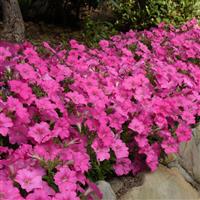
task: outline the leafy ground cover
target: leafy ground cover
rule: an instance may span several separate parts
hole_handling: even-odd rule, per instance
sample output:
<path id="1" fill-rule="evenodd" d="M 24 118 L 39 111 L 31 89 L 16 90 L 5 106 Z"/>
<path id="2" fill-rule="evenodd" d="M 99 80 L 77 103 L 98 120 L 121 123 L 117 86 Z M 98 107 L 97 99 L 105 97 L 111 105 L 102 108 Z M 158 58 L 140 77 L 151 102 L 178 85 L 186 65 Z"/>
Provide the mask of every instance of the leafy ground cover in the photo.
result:
<path id="1" fill-rule="evenodd" d="M 113 36 L 108 40 L 100 40 L 98 48 L 90 48 L 74 40 L 70 40 L 70 49 L 66 50 L 59 47 L 52 48 L 48 43 L 44 42 L 43 47 L 38 51 L 37 47 L 27 42 L 22 45 L 1 43 L 0 48 L 0 82 L 1 86 L 0 95 L 0 193 L 1 199 L 18 200 L 48 199 L 59 200 L 91 199 L 90 191 L 94 191 L 101 196 L 94 183 L 95 181 L 117 175 L 136 174 L 145 170 L 155 171 L 161 158 L 170 153 L 178 152 L 179 143 L 187 141 L 191 138 L 191 128 L 197 121 L 200 114 L 200 29 L 195 20 L 191 20 L 179 29 L 161 24 L 156 28 L 139 32 L 133 31 Z"/>

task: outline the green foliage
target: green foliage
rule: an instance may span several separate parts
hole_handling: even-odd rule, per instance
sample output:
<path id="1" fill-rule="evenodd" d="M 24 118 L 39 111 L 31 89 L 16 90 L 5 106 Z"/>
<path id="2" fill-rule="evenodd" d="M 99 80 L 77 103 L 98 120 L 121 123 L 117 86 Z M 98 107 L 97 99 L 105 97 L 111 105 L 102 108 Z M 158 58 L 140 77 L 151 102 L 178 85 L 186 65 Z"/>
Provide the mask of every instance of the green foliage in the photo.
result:
<path id="1" fill-rule="evenodd" d="M 86 125 L 85 127 L 82 123 L 81 129 L 79 129 L 81 135 L 87 136 L 88 140 L 87 148 L 87 152 L 90 157 L 90 162 L 91 166 L 90 170 L 86 173 L 87 177 L 92 181 L 95 182 L 99 180 L 104 180 L 105 178 L 109 178 L 113 176 L 114 176 L 113 166 L 115 163 L 116 158 L 114 153 L 111 149 L 110 155 L 110 159 L 109 160 L 105 160 L 101 162 L 97 160 L 96 155 L 96 154 L 91 146 L 95 137 L 95 134 L 91 132 L 89 132 L 89 130 Z"/>
<path id="2" fill-rule="evenodd" d="M 198 58 L 191 58 L 187 60 L 189 61 L 187 62 L 190 62 L 194 64 L 195 64 L 200 67 L 200 59 Z"/>
<path id="3" fill-rule="evenodd" d="M 14 180 L 14 184 L 13 184 L 17 189 L 18 187 L 20 194 L 23 195 L 21 196 L 25 198 L 28 194 L 28 192 L 20 186 L 20 184 L 15 181 Z"/>
<path id="4" fill-rule="evenodd" d="M 113 35 L 117 34 L 117 30 L 116 30 L 114 25 L 111 23 L 106 21 L 96 20 L 98 21 L 93 20 L 89 17 L 85 19 L 83 27 L 84 27 L 83 30 L 82 37 L 83 35 L 84 43 L 86 44 L 90 47 L 96 47 L 98 46 L 98 42 L 102 39 L 109 39 L 110 36 Z"/>
<path id="5" fill-rule="evenodd" d="M 140 29 L 149 28 L 155 26 L 161 22 L 165 22 L 178 26 L 181 24 L 194 17 L 199 18 L 200 14 L 200 0 L 169 0 L 167 1 L 161 0 L 116 0 L 111 0 L 111 6 L 117 18 L 115 23 L 120 27 L 127 29 L 131 28 L 136 29 Z"/>
<path id="6" fill-rule="evenodd" d="M 35 84 L 31 85 L 32 91 L 36 96 L 38 98 L 40 98 L 46 96 L 46 95 L 45 91 L 38 85 Z"/>
<path id="7" fill-rule="evenodd" d="M 57 159 L 53 160 L 54 161 L 48 160 L 49 161 L 42 160 L 41 159 L 40 164 L 46 171 L 46 175 L 43 176 L 43 180 L 47 182 L 49 186 L 50 186 L 57 192 L 59 191 L 58 186 L 55 184 L 54 179 L 55 172 L 56 166 L 61 162 Z"/>
<path id="8" fill-rule="evenodd" d="M 101 162 L 97 161 L 95 153 L 92 148 L 88 148 L 88 154 L 90 155 L 91 165 L 91 169 L 87 172 L 87 176 L 91 181 L 95 182 L 99 180 L 105 180 L 105 178 L 108 178 L 114 176 L 113 165 L 115 162 L 115 156 L 113 152 L 111 152 L 111 156 L 110 160 L 105 160 Z"/>

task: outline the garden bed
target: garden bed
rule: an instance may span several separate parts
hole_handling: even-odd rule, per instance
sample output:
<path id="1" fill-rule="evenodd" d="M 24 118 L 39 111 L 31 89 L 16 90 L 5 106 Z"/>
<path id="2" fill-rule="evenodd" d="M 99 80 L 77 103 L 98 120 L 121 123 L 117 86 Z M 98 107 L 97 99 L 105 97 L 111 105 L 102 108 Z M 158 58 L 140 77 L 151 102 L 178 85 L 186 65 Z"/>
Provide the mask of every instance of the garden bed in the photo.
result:
<path id="1" fill-rule="evenodd" d="M 53 48 L 45 41 L 40 49 L 28 42 L 21 45 L 17 44 L 0 43 L 0 65 L 1 74 L 0 78 L 1 88 L 0 93 L 1 97 L 0 128 L 0 186 L 0 195 L 4 199 L 31 199 L 41 198 L 57 200 L 62 199 L 91 199 L 90 191 L 94 191 L 101 197 L 99 190 L 94 183 L 99 180 L 130 174 L 135 175 L 144 171 L 156 171 L 160 160 L 168 154 L 177 153 L 180 143 L 191 140 L 192 128 L 198 121 L 200 113 L 200 29 L 195 20 L 191 20 L 179 29 L 161 23 L 158 28 L 139 32 L 130 30 L 126 33 L 113 36 L 108 40 L 100 40 L 98 48 L 90 48 L 74 40 L 70 40 L 70 49 L 64 50 L 60 46 Z"/>

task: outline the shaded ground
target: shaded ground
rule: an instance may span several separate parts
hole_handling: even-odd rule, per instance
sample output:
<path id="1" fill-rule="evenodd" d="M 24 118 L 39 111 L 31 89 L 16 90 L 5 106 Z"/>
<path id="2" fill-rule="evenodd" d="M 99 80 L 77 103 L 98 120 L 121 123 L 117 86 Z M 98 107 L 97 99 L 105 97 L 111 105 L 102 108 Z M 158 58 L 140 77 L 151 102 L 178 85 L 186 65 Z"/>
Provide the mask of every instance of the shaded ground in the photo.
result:
<path id="1" fill-rule="evenodd" d="M 40 45 L 43 41 L 47 41 L 51 43 L 53 45 L 57 45 L 62 44 L 64 47 L 65 45 L 67 46 L 69 40 L 73 38 L 75 38 L 80 41 L 81 41 L 84 39 L 83 35 L 80 30 L 73 30 L 69 28 L 66 28 L 48 24 L 46 24 L 42 22 L 36 24 L 36 23 L 31 22 L 27 22 L 25 25 L 26 29 L 26 36 L 27 40 L 31 42 L 36 45 Z"/>

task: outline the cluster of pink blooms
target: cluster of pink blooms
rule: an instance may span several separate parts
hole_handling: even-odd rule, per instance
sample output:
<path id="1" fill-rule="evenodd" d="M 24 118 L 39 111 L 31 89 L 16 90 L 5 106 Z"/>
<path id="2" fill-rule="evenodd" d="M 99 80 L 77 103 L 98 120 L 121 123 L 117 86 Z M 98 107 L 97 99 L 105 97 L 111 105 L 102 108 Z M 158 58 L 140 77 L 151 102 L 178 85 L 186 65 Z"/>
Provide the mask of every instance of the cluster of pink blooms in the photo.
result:
<path id="1" fill-rule="evenodd" d="M 54 49 L 44 42 L 45 53 L 39 53 L 35 47 L 29 43 L 5 45 L 1 43 L 0 52 L 0 144 L 0 200 L 19 200 L 23 199 L 32 200 L 78 200 L 85 196 L 91 200 L 90 191 L 95 188 L 93 183 L 87 177 L 87 172 L 91 169 L 90 150 L 94 150 L 98 164 L 111 158 L 111 154 L 114 154 L 114 160 L 113 169 L 117 175 L 134 174 L 146 169 L 155 170 L 162 155 L 178 152 L 179 143 L 187 141 L 191 138 L 191 125 L 196 124 L 196 117 L 200 116 L 200 28 L 193 19 L 179 29 L 162 24 L 158 27 L 148 31 L 138 32 L 130 31 L 125 34 L 116 35 L 107 40 L 101 40 L 97 49 L 88 48 L 74 40 L 70 40 L 71 50 Z"/>

